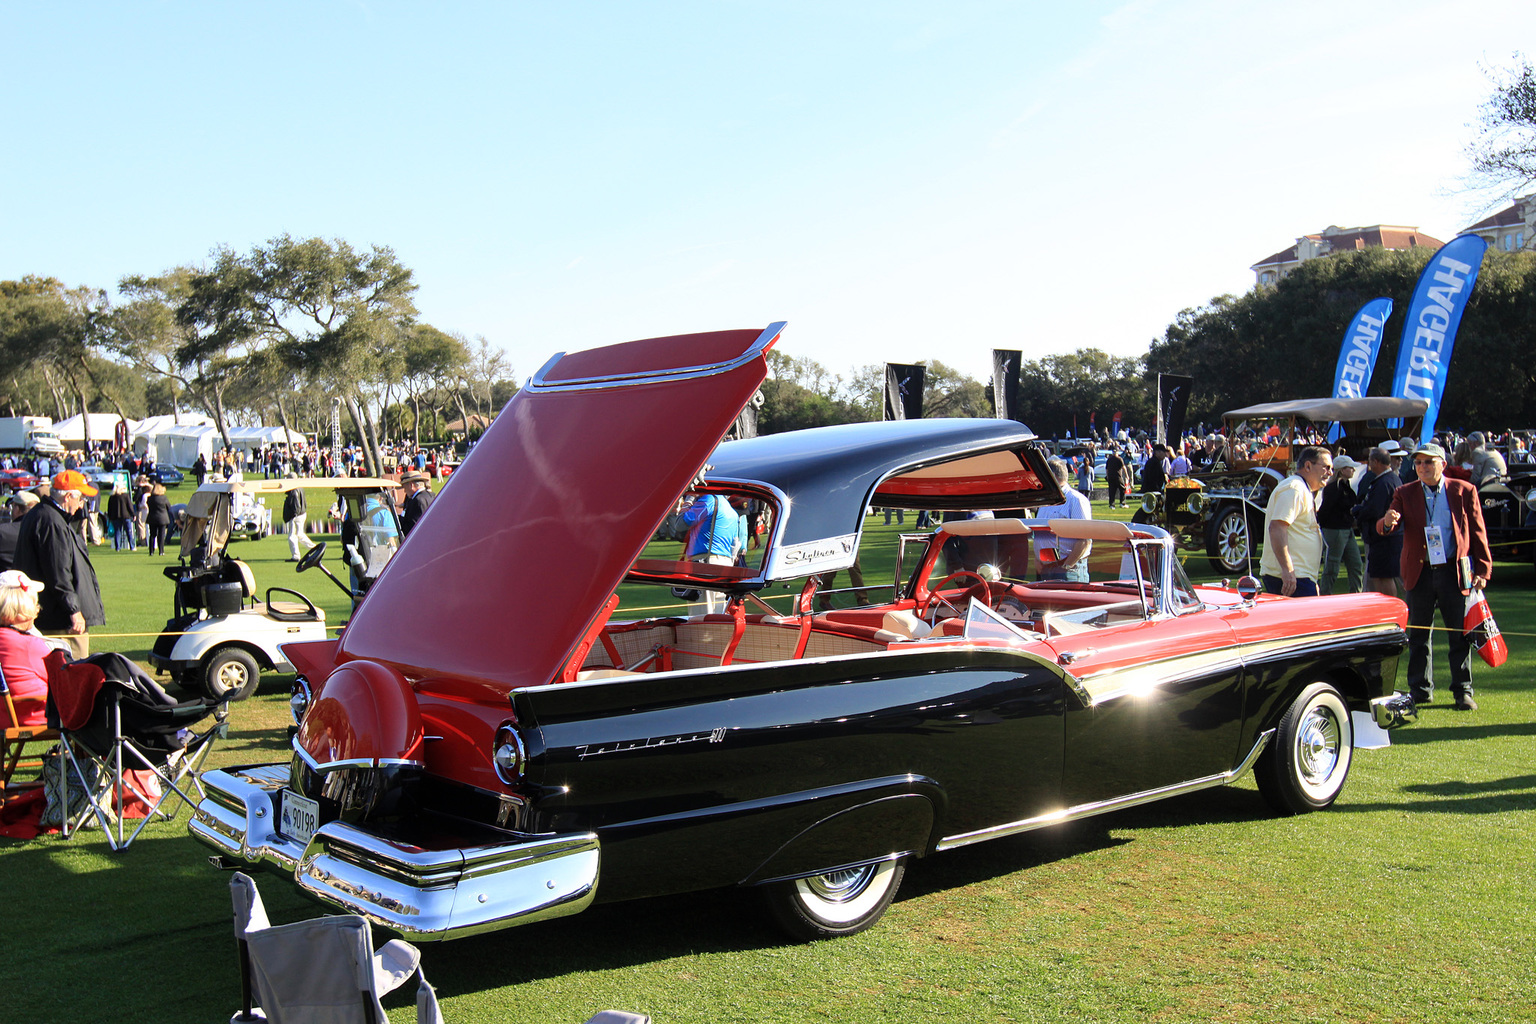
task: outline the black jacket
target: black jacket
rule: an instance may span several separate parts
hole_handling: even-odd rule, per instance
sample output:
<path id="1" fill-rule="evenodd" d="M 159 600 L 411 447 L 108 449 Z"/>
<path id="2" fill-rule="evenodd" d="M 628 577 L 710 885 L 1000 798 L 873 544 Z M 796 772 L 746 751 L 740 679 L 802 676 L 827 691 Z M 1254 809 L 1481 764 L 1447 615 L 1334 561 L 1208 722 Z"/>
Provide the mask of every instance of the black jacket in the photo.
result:
<path id="1" fill-rule="evenodd" d="M 403 532 L 408 534 L 422 518 L 432 503 L 434 496 L 430 490 L 422 490 L 410 495 L 405 498 L 401 518 L 401 527 Z"/>
<path id="2" fill-rule="evenodd" d="M 288 491 L 285 497 L 282 513 L 282 518 L 285 523 L 290 520 L 305 515 L 307 510 L 307 502 L 303 488 L 299 487 Z"/>
<path id="3" fill-rule="evenodd" d="M 69 627 L 72 613 L 81 612 L 87 626 L 103 626 L 106 620 L 98 582 L 84 539 L 71 526 L 61 508 L 49 499 L 43 501 L 22 519 L 13 567 L 46 585 L 40 596 L 41 611 L 35 623 L 40 631 L 61 631 Z"/>

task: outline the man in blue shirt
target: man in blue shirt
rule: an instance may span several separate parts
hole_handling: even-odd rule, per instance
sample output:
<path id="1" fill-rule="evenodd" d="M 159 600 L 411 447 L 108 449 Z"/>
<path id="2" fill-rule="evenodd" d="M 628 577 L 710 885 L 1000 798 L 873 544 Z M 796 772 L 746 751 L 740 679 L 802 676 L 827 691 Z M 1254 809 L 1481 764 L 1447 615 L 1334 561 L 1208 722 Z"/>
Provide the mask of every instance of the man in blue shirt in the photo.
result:
<path id="1" fill-rule="evenodd" d="M 689 530 L 684 546 L 684 560 L 716 565 L 734 565 L 739 554 L 747 548 L 746 517 L 733 506 L 733 500 L 718 494 L 699 494 L 681 511 L 681 519 Z M 725 610 L 726 596 L 716 591 L 704 591 L 704 611 L 711 613 Z"/>

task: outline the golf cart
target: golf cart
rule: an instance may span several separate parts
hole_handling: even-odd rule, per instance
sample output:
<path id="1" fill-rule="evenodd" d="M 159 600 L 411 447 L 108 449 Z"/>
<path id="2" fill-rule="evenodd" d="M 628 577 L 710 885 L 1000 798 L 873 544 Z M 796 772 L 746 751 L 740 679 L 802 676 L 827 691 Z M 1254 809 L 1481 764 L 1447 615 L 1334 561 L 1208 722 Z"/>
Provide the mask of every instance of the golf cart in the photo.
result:
<path id="1" fill-rule="evenodd" d="M 333 491 L 337 500 L 329 515 L 343 520 L 343 548 L 352 576 L 346 584 L 320 564 L 326 549 L 324 542 L 307 551 L 296 568 L 301 572 L 317 566 L 356 603 L 382 571 L 401 541 L 393 481 L 375 478 L 293 478 L 205 483 L 190 498 L 181 537 L 180 563 L 163 571 L 175 583 L 173 613 L 147 660 L 179 685 L 217 699 L 240 700 L 255 692 L 261 671 L 294 672 L 279 646 L 290 642 L 328 639 L 325 612 L 300 591 L 272 585 L 259 595 L 249 564 L 228 554 L 229 541 L 236 535 L 235 505 L 249 506 L 253 497 L 275 494 L 279 499 L 295 488 Z"/>

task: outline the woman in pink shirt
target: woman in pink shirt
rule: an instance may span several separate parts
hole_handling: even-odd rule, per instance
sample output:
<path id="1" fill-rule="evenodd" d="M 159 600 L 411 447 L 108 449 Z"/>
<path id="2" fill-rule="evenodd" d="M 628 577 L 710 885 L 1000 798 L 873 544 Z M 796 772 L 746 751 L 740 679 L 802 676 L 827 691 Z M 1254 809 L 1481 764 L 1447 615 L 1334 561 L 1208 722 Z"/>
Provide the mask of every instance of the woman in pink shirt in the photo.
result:
<path id="1" fill-rule="evenodd" d="M 0 725 L 44 726 L 47 691 L 47 671 L 43 659 L 54 647 L 31 629 L 39 611 L 39 594 L 45 586 L 17 570 L 0 571 L 0 667 L 13 701 L 19 722 L 11 723 L 4 703 L 0 701 Z"/>

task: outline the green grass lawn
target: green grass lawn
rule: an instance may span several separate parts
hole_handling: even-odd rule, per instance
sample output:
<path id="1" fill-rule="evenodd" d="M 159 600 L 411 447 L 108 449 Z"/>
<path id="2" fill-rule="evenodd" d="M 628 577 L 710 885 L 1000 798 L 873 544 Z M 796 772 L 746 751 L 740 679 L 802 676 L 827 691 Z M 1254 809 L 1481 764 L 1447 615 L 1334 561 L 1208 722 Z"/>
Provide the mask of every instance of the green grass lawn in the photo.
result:
<path id="1" fill-rule="evenodd" d="M 1344 795 L 1329 812 L 1288 819 L 1273 818 L 1251 782 L 942 854 L 912 864 L 896 902 L 877 928 L 856 937 L 810 945 L 790 945 L 760 916 L 750 892 L 720 892 L 597 907 L 573 917 L 424 949 L 424 964 L 451 1022 L 579 1022 L 605 1006 L 647 1011 L 659 1022 L 778 1021 L 1247 1021 L 1492 1022 L 1536 1019 L 1536 906 L 1530 896 L 1536 836 L 1536 688 L 1531 685 L 1536 614 L 1536 572 L 1528 565 L 1499 565 L 1489 597 L 1512 650 L 1505 668 L 1478 672 L 1479 713 L 1459 714 L 1441 702 L 1384 750 L 1358 752 Z M 5 955 L 0 962 L 5 1021 L 225 1021 L 240 994 L 226 881 L 185 832 L 185 811 L 177 822 L 154 826 L 126 853 L 109 854 L 99 834 L 0 842 Z M 92 647 L 145 653 L 170 611 L 171 586 L 159 569 L 174 560 L 94 550 L 110 620 Z M 221 764 L 284 758 L 287 679 L 271 676 L 254 699 L 234 707 L 231 736 L 214 754 Z M 333 623 L 345 617 L 345 597 L 315 572 L 294 579 L 283 538 L 236 544 L 261 586 L 292 585 L 324 604 Z M 890 583 L 897 528 L 867 519 L 866 583 Z M 319 912 L 274 877 L 259 878 L 273 920 L 291 921 Z M 624 588 L 620 616 L 658 607 L 654 591 Z M 396 1022 L 413 1019 L 406 992 L 387 1001 Z M 1187 563 L 1196 580 L 1213 579 L 1204 557 Z"/>

